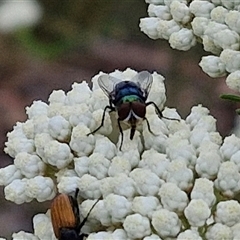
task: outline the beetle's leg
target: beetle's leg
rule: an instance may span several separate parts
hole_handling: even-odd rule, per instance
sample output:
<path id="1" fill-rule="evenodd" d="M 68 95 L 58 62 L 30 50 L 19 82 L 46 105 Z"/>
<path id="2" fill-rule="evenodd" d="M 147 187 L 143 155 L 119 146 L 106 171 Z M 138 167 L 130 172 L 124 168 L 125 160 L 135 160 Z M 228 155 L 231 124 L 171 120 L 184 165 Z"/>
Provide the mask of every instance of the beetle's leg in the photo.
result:
<path id="1" fill-rule="evenodd" d="M 119 130 L 120 130 L 121 140 L 120 146 L 119 148 L 120 152 L 122 147 L 123 141 L 123 132 L 120 122 L 119 118 L 117 119 Z"/>
<path id="2" fill-rule="evenodd" d="M 104 110 L 100 126 L 93 131 L 87 134 L 88 137 L 90 134 L 94 134 L 96 132 L 102 127 L 103 127 L 104 123 L 105 115 L 107 109 L 110 109 L 110 113 L 111 112 L 116 110 L 111 106 L 107 105 L 104 109 Z"/>
<path id="3" fill-rule="evenodd" d="M 79 226 L 77 227 L 79 234 L 82 227 L 83 227 L 87 220 L 92 210 L 98 202 L 100 199 L 100 197 L 92 206 L 89 211 L 85 218 L 83 220 L 79 225 Z M 80 237 L 82 235 L 81 233 Z"/>
<path id="4" fill-rule="evenodd" d="M 174 118 L 170 118 L 163 116 L 162 112 L 160 110 L 156 104 L 156 102 L 155 104 L 152 100 L 151 102 L 146 103 L 146 107 L 147 106 L 152 104 L 155 108 L 155 110 L 156 112 L 160 119 L 161 118 L 162 118 L 170 120 L 174 120 L 181 121 L 178 119 Z"/>

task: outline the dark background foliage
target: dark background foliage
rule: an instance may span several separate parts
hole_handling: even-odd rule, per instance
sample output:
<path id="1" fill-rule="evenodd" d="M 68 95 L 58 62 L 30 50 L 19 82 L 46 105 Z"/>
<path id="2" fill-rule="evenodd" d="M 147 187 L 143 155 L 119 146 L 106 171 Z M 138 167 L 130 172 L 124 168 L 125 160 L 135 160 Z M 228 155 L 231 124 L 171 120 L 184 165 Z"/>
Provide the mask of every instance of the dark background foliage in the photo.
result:
<path id="1" fill-rule="evenodd" d="M 188 115 L 192 106 L 200 103 L 209 108 L 212 115 L 218 119 L 217 126 L 223 137 L 231 131 L 235 114 L 234 110 L 236 106 L 218 98 L 220 93 L 230 92 L 225 85 L 225 79 L 212 79 L 202 72 L 198 64 L 202 55 L 207 55 L 199 44 L 187 52 L 182 52 L 171 49 L 168 43 L 162 40 L 151 40 L 139 30 L 139 19 L 147 16 L 147 4 L 142 0 L 125 0 L 121 1 L 115 0 L 73 0 L 69 1 L 63 0 L 38 0 L 43 10 L 43 16 L 37 25 L 27 28 L 22 28 L 7 34 L 0 33 L 0 126 L 0 168 L 12 164 L 13 160 L 3 152 L 4 143 L 7 139 L 5 134 L 11 130 L 16 121 L 26 121 L 25 107 L 31 105 L 32 101 L 40 99 L 46 102 L 52 90 L 59 89 L 70 90 L 72 82 L 88 81 L 100 71 L 110 72 L 116 69 L 123 70 L 129 67 L 138 71 L 144 70 L 160 72 L 166 78 L 167 100 L 166 106 L 176 108 L 183 118 Z M 3 187 L 0 187 L 0 235 L 9 239 L 12 233 L 22 230 L 32 232 L 32 216 L 39 212 L 45 212 L 50 203 L 33 203 L 18 205 L 5 201 L 3 194 Z"/>

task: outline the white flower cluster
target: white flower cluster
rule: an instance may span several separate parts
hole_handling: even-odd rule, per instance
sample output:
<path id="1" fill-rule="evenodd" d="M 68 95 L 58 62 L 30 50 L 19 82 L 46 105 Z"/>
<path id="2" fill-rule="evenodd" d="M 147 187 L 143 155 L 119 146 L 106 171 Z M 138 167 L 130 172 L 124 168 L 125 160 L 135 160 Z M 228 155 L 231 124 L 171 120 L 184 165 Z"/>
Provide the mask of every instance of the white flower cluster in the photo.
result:
<path id="1" fill-rule="evenodd" d="M 79 197 L 81 219 L 86 216 L 96 200 L 100 199 L 90 214 L 87 222 L 81 230 L 89 233 L 88 240 L 103 239 L 181 239 L 237 239 L 240 235 L 240 204 L 232 198 L 240 191 L 240 139 L 233 135 L 226 137 L 223 141 L 216 129 L 216 120 L 210 115 L 208 110 L 200 105 L 193 107 L 186 120 L 181 119 L 175 109 L 164 108 L 163 116 L 180 120 L 159 119 L 152 106 L 148 106 L 146 115 L 152 132 L 149 132 L 148 125 L 146 121 L 138 125 L 133 141 L 129 139 L 130 130 L 125 128 L 122 151 L 119 150 L 120 140 L 115 113 L 106 112 L 104 126 L 93 135 L 86 135 L 99 126 L 102 119 L 103 111 L 109 100 L 96 82 L 101 73 L 92 79 L 94 90 L 90 90 L 86 83 L 74 84 L 72 90 L 65 94 L 62 90 L 53 91 L 49 98 L 49 105 L 40 101 L 35 101 L 27 110 L 28 120 L 23 123 L 18 123 L 8 135 L 5 152 L 14 158 L 14 164 L 0 169 L 0 183 L 5 186 L 5 198 L 18 204 L 36 199 L 40 201 L 45 201 L 53 198 L 57 192 L 71 194 L 79 187 Z M 49 212 L 36 215 L 33 219 L 34 233 L 19 232 L 13 234 L 13 239 L 56 239 L 52 230 Z M 154 101 L 162 109 L 166 98 L 163 76 L 153 72 L 153 83 L 149 94 L 148 101 Z M 132 78 L 138 73 L 128 68 L 125 72 L 116 71 L 110 75 L 123 80 Z"/>
<path id="2" fill-rule="evenodd" d="M 239 82 L 240 73 L 240 1 L 232 0 L 194 0 L 190 1 L 184 0 L 145 0 L 149 4 L 148 11 L 149 17 L 140 19 L 140 27 L 143 32 L 153 39 L 161 38 L 169 41 L 171 47 L 180 50 L 186 51 L 195 45 L 197 41 L 203 44 L 204 50 L 213 54 L 202 58 L 200 65 L 204 72 L 213 77 L 219 77 L 229 75 L 227 79 L 227 83 L 230 88 L 236 90 L 240 91 L 240 80 Z"/>

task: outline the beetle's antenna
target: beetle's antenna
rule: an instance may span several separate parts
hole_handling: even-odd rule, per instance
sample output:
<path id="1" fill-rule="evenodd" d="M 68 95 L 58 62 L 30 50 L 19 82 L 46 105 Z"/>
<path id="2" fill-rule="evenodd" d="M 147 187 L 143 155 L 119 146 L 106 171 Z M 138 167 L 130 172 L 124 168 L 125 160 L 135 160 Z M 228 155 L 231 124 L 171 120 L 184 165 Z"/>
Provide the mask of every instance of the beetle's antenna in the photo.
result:
<path id="1" fill-rule="evenodd" d="M 110 112 L 115 111 L 115 110 L 112 106 L 108 105 L 104 108 L 104 110 L 100 126 L 93 131 L 87 134 L 88 137 L 90 134 L 93 134 L 97 132 L 100 128 L 104 126 L 104 122 L 106 110 L 109 109 L 110 109 Z"/>
<path id="2" fill-rule="evenodd" d="M 170 118 L 163 116 L 162 112 L 160 110 L 156 104 L 157 103 L 155 103 L 151 101 L 151 102 L 146 103 L 146 106 L 151 105 L 151 104 L 154 105 L 155 109 L 156 112 L 160 119 L 161 118 L 162 118 L 170 120 L 174 120 L 181 121 L 178 119 L 174 118 Z"/>
<path id="3" fill-rule="evenodd" d="M 89 211 L 85 218 L 83 220 L 80 224 L 78 228 L 79 230 L 80 233 L 80 230 L 84 225 L 88 218 L 91 212 L 100 199 L 100 197 L 92 206 Z"/>

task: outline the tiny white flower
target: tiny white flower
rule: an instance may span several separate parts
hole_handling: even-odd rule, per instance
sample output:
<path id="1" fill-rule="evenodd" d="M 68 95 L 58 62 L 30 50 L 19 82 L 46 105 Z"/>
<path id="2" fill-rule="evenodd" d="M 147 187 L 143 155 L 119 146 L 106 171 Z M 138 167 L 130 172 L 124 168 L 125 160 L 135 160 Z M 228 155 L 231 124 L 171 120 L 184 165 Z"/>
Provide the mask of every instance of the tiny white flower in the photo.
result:
<path id="1" fill-rule="evenodd" d="M 74 169 L 79 177 L 81 177 L 85 174 L 89 172 L 88 168 L 89 162 L 89 158 L 85 156 L 77 158 L 74 158 Z"/>
<path id="2" fill-rule="evenodd" d="M 222 159 L 220 155 L 217 151 L 208 151 L 208 149 L 201 151 L 197 159 L 196 164 L 196 171 L 199 175 L 200 176 L 204 178 L 213 179 L 216 177 L 219 170 Z"/>
<path id="3" fill-rule="evenodd" d="M 219 23 L 225 24 L 225 19 L 228 14 L 228 10 L 225 8 L 221 6 L 218 6 L 216 7 L 212 10 L 210 16 L 211 14 L 211 19 Z"/>
<path id="4" fill-rule="evenodd" d="M 169 20 L 171 19 L 171 15 L 169 9 L 169 7 L 161 5 L 159 5 L 149 4 L 148 9 L 148 15 L 151 17 L 157 17 L 163 20 Z"/>
<path id="5" fill-rule="evenodd" d="M 182 50 L 182 51 L 186 51 L 190 49 L 192 47 L 196 45 L 196 38 L 193 33 L 193 31 L 186 28 L 182 28 L 180 31 L 172 33 L 169 39 L 170 46 L 175 49 Z"/>
<path id="6" fill-rule="evenodd" d="M 39 238 L 33 234 L 31 233 L 27 233 L 23 231 L 21 231 L 17 233 L 13 233 L 12 238 L 14 240 L 24 240 L 22 239 L 27 240 L 39 240 Z"/>
<path id="7" fill-rule="evenodd" d="M 160 38 L 167 40 L 169 40 L 170 36 L 174 33 L 175 33 L 179 32 L 182 27 L 181 27 L 179 23 L 172 19 L 173 20 L 159 20 L 159 22 L 157 26 L 158 36 Z"/>
<path id="8" fill-rule="evenodd" d="M 125 197 L 114 194 L 109 194 L 104 200 L 104 204 L 109 213 L 110 214 L 112 223 L 123 223 L 127 215 L 128 216 L 131 212 L 131 202 L 125 198 Z"/>
<path id="9" fill-rule="evenodd" d="M 136 188 L 138 193 L 144 196 L 153 195 L 153 196 L 157 194 L 158 192 L 159 187 L 161 186 L 164 181 L 158 178 L 158 176 L 154 173 L 147 169 L 143 169 L 137 168 L 133 170 L 129 175 L 134 181 L 136 184 Z"/>
<path id="10" fill-rule="evenodd" d="M 154 17 L 147 17 L 149 18 L 144 18 L 140 19 L 140 25 L 139 23 L 140 30 L 150 37 L 151 39 L 155 39 L 159 38 L 158 28 L 159 22 L 160 20 L 158 18 Z"/>
<path id="11" fill-rule="evenodd" d="M 192 239 L 197 240 L 202 240 L 202 236 L 201 238 L 198 232 L 193 230 L 188 229 L 182 232 L 178 235 L 177 240 L 194 240 Z"/>
<path id="12" fill-rule="evenodd" d="M 226 82 L 227 86 L 231 89 L 239 92 L 240 90 L 240 80 L 239 82 L 240 76 L 240 69 L 238 70 L 233 72 L 229 74 L 227 78 L 226 77 Z"/>
<path id="13" fill-rule="evenodd" d="M 220 223 L 215 223 L 214 225 L 210 226 L 207 230 L 206 235 L 207 239 L 214 239 L 219 240 L 224 239 L 229 240 L 233 239 L 233 235 L 230 227 L 227 226 Z"/>
<path id="14" fill-rule="evenodd" d="M 233 134 L 232 135 L 225 138 L 223 143 L 221 147 L 220 146 L 220 151 L 225 161 L 226 160 L 230 160 L 231 156 L 238 151 L 239 151 L 240 147 L 240 139 Z"/>
<path id="15" fill-rule="evenodd" d="M 150 234 L 151 232 L 150 223 L 148 218 L 146 217 L 141 216 L 140 214 L 136 213 L 137 214 L 128 215 L 124 221 L 123 226 L 129 238 L 135 239 L 142 238 Z"/>
<path id="16" fill-rule="evenodd" d="M 226 71 L 228 71 L 230 73 L 235 71 L 240 70 L 240 52 L 235 50 L 228 49 L 224 49 L 220 55 L 220 58 L 222 62 L 226 65 Z"/>
<path id="17" fill-rule="evenodd" d="M 177 1 L 173 1 L 170 6 L 170 11 L 174 20 L 183 24 L 184 24 L 188 23 L 191 19 L 191 13 L 186 3 L 184 3 Z"/>
<path id="18" fill-rule="evenodd" d="M 240 12 L 238 11 L 229 11 L 226 15 L 225 21 L 226 23 L 229 27 L 229 28 L 238 33 L 240 33 Z"/>
<path id="19" fill-rule="evenodd" d="M 108 175 L 112 177 L 113 177 L 119 174 L 123 173 L 127 174 L 130 173 L 131 169 L 131 165 L 129 161 L 123 157 L 117 156 L 112 159 L 111 164 L 108 170 Z"/>
<path id="20" fill-rule="evenodd" d="M 21 204 L 25 202 L 29 202 L 33 199 L 27 195 L 26 189 L 27 183 L 27 179 L 23 178 L 25 179 L 17 179 L 13 181 L 8 185 L 4 188 L 4 190 L 5 198 L 10 201 L 14 202 L 17 204 Z"/>
<path id="21" fill-rule="evenodd" d="M 215 219 L 217 223 L 221 223 L 230 227 L 234 226 L 235 224 L 239 223 L 240 219 L 240 205 L 237 201 L 233 200 L 229 200 L 229 201 L 218 202 L 215 215 Z"/>
<path id="22" fill-rule="evenodd" d="M 126 174 L 122 173 L 123 174 L 119 174 L 113 178 L 113 193 L 119 195 L 123 196 L 129 199 L 131 199 L 136 195 L 136 191 L 135 182 L 129 177 Z"/>
<path id="23" fill-rule="evenodd" d="M 38 214 L 33 217 L 33 221 L 34 233 L 39 239 L 46 239 L 57 240 L 54 234 L 52 225 L 50 217 L 48 215 L 50 214 Z"/>
<path id="24" fill-rule="evenodd" d="M 56 195 L 53 181 L 51 178 L 47 177 L 40 176 L 36 176 L 36 177 L 29 179 L 26 184 L 26 193 L 29 197 L 33 199 L 36 198 L 37 200 L 37 201 L 41 202 L 49 200 L 52 200 L 55 196 Z"/>
<path id="25" fill-rule="evenodd" d="M 192 28 L 195 35 L 201 37 L 204 33 L 208 25 L 210 20 L 204 17 L 195 17 L 191 23 Z"/>
<path id="26" fill-rule="evenodd" d="M 201 17 L 210 18 L 210 14 L 212 10 L 215 7 L 213 3 L 206 1 L 192 1 L 189 6 L 190 11 L 197 17 Z"/>
<path id="27" fill-rule="evenodd" d="M 169 237 L 176 237 L 179 232 L 180 232 L 181 226 L 181 222 L 178 217 L 176 213 L 169 211 L 165 209 L 161 209 L 154 212 L 152 218 L 152 224 L 154 228 L 160 236 L 160 237 L 164 238 Z"/>
<path id="28" fill-rule="evenodd" d="M 179 187 L 172 183 L 164 183 L 159 190 L 159 192 L 158 194 L 161 200 L 163 207 L 164 208 L 170 211 L 172 211 L 178 213 L 182 212 L 184 210 L 188 203 L 188 197 L 186 193 L 179 188 Z"/>
<path id="29" fill-rule="evenodd" d="M 80 157 L 89 155 L 93 150 L 94 149 L 95 139 L 93 135 L 86 136 L 90 132 L 88 128 L 82 124 L 79 124 L 79 125 L 73 128 L 72 131 L 71 139 L 69 144 L 72 150 Z"/>
<path id="30" fill-rule="evenodd" d="M 22 174 L 20 170 L 17 166 L 13 165 L 10 165 L 0 169 L 0 185 L 2 185 L 6 186 L 16 179 L 22 178 Z"/>
<path id="31" fill-rule="evenodd" d="M 209 75 L 211 77 L 221 77 L 226 75 L 226 69 L 225 71 L 226 66 L 225 64 L 219 57 L 210 55 L 210 56 L 201 57 L 203 58 L 199 64 L 203 71 Z"/>
<path id="32" fill-rule="evenodd" d="M 138 196 L 134 198 L 132 202 L 132 210 L 136 213 L 138 213 L 145 217 L 152 218 L 152 215 L 156 209 L 161 208 L 161 205 L 157 197 L 151 196 L 145 196 L 147 197 L 142 196 Z"/>
<path id="33" fill-rule="evenodd" d="M 240 190 L 240 174 L 238 171 L 238 169 L 234 162 L 228 161 L 227 162 L 223 162 L 220 166 L 217 176 L 217 178 L 214 182 L 217 189 L 219 189 L 222 193 L 222 194 L 226 196 L 233 197 L 235 193 L 239 192 Z"/>
<path id="34" fill-rule="evenodd" d="M 14 158 L 14 163 L 16 167 L 20 170 L 22 174 L 28 178 L 32 178 L 38 175 L 43 175 L 46 168 L 46 167 L 45 163 L 41 160 L 41 158 L 34 154 L 30 154 L 25 152 L 19 152 L 21 153 L 17 154 L 15 160 Z M 1 175 L 1 168 L 0 170 L 0 177 Z M 13 174 L 12 176 L 14 176 Z M 1 176 L 0 178 L 1 180 Z"/>
<path id="35" fill-rule="evenodd" d="M 77 183 L 78 183 L 78 187 L 80 191 L 79 193 L 82 197 L 87 198 L 92 198 L 97 199 L 101 196 L 100 187 L 100 181 L 95 177 L 88 174 L 84 174 L 79 180 Z"/>
<path id="36" fill-rule="evenodd" d="M 210 207 L 212 207 L 216 200 L 216 197 L 214 193 L 214 187 L 213 182 L 209 180 L 206 178 L 199 178 L 195 180 L 195 183 L 191 193 L 191 199 L 201 199 L 205 201 L 208 205 Z"/>
<path id="37" fill-rule="evenodd" d="M 184 213 L 191 226 L 195 227 L 199 227 L 203 226 L 206 222 L 206 221 L 210 216 L 211 212 L 207 204 L 204 200 L 200 199 L 192 199 L 186 208 L 185 207 Z"/>
<path id="38" fill-rule="evenodd" d="M 107 177 L 108 169 L 110 165 L 110 161 L 101 154 L 99 153 L 93 153 L 89 158 L 88 169 L 89 167 L 89 172 L 90 174 L 98 179 L 104 179 L 102 178 Z"/>
<path id="39" fill-rule="evenodd" d="M 88 85 L 84 80 L 83 82 L 79 83 L 73 83 L 72 88 L 72 90 L 67 93 L 66 96 L 66 101 L 68 105 L 72 105 L 84 103 L 88 102 L 91 96 L 92 91 L 90 89 Z"/>

